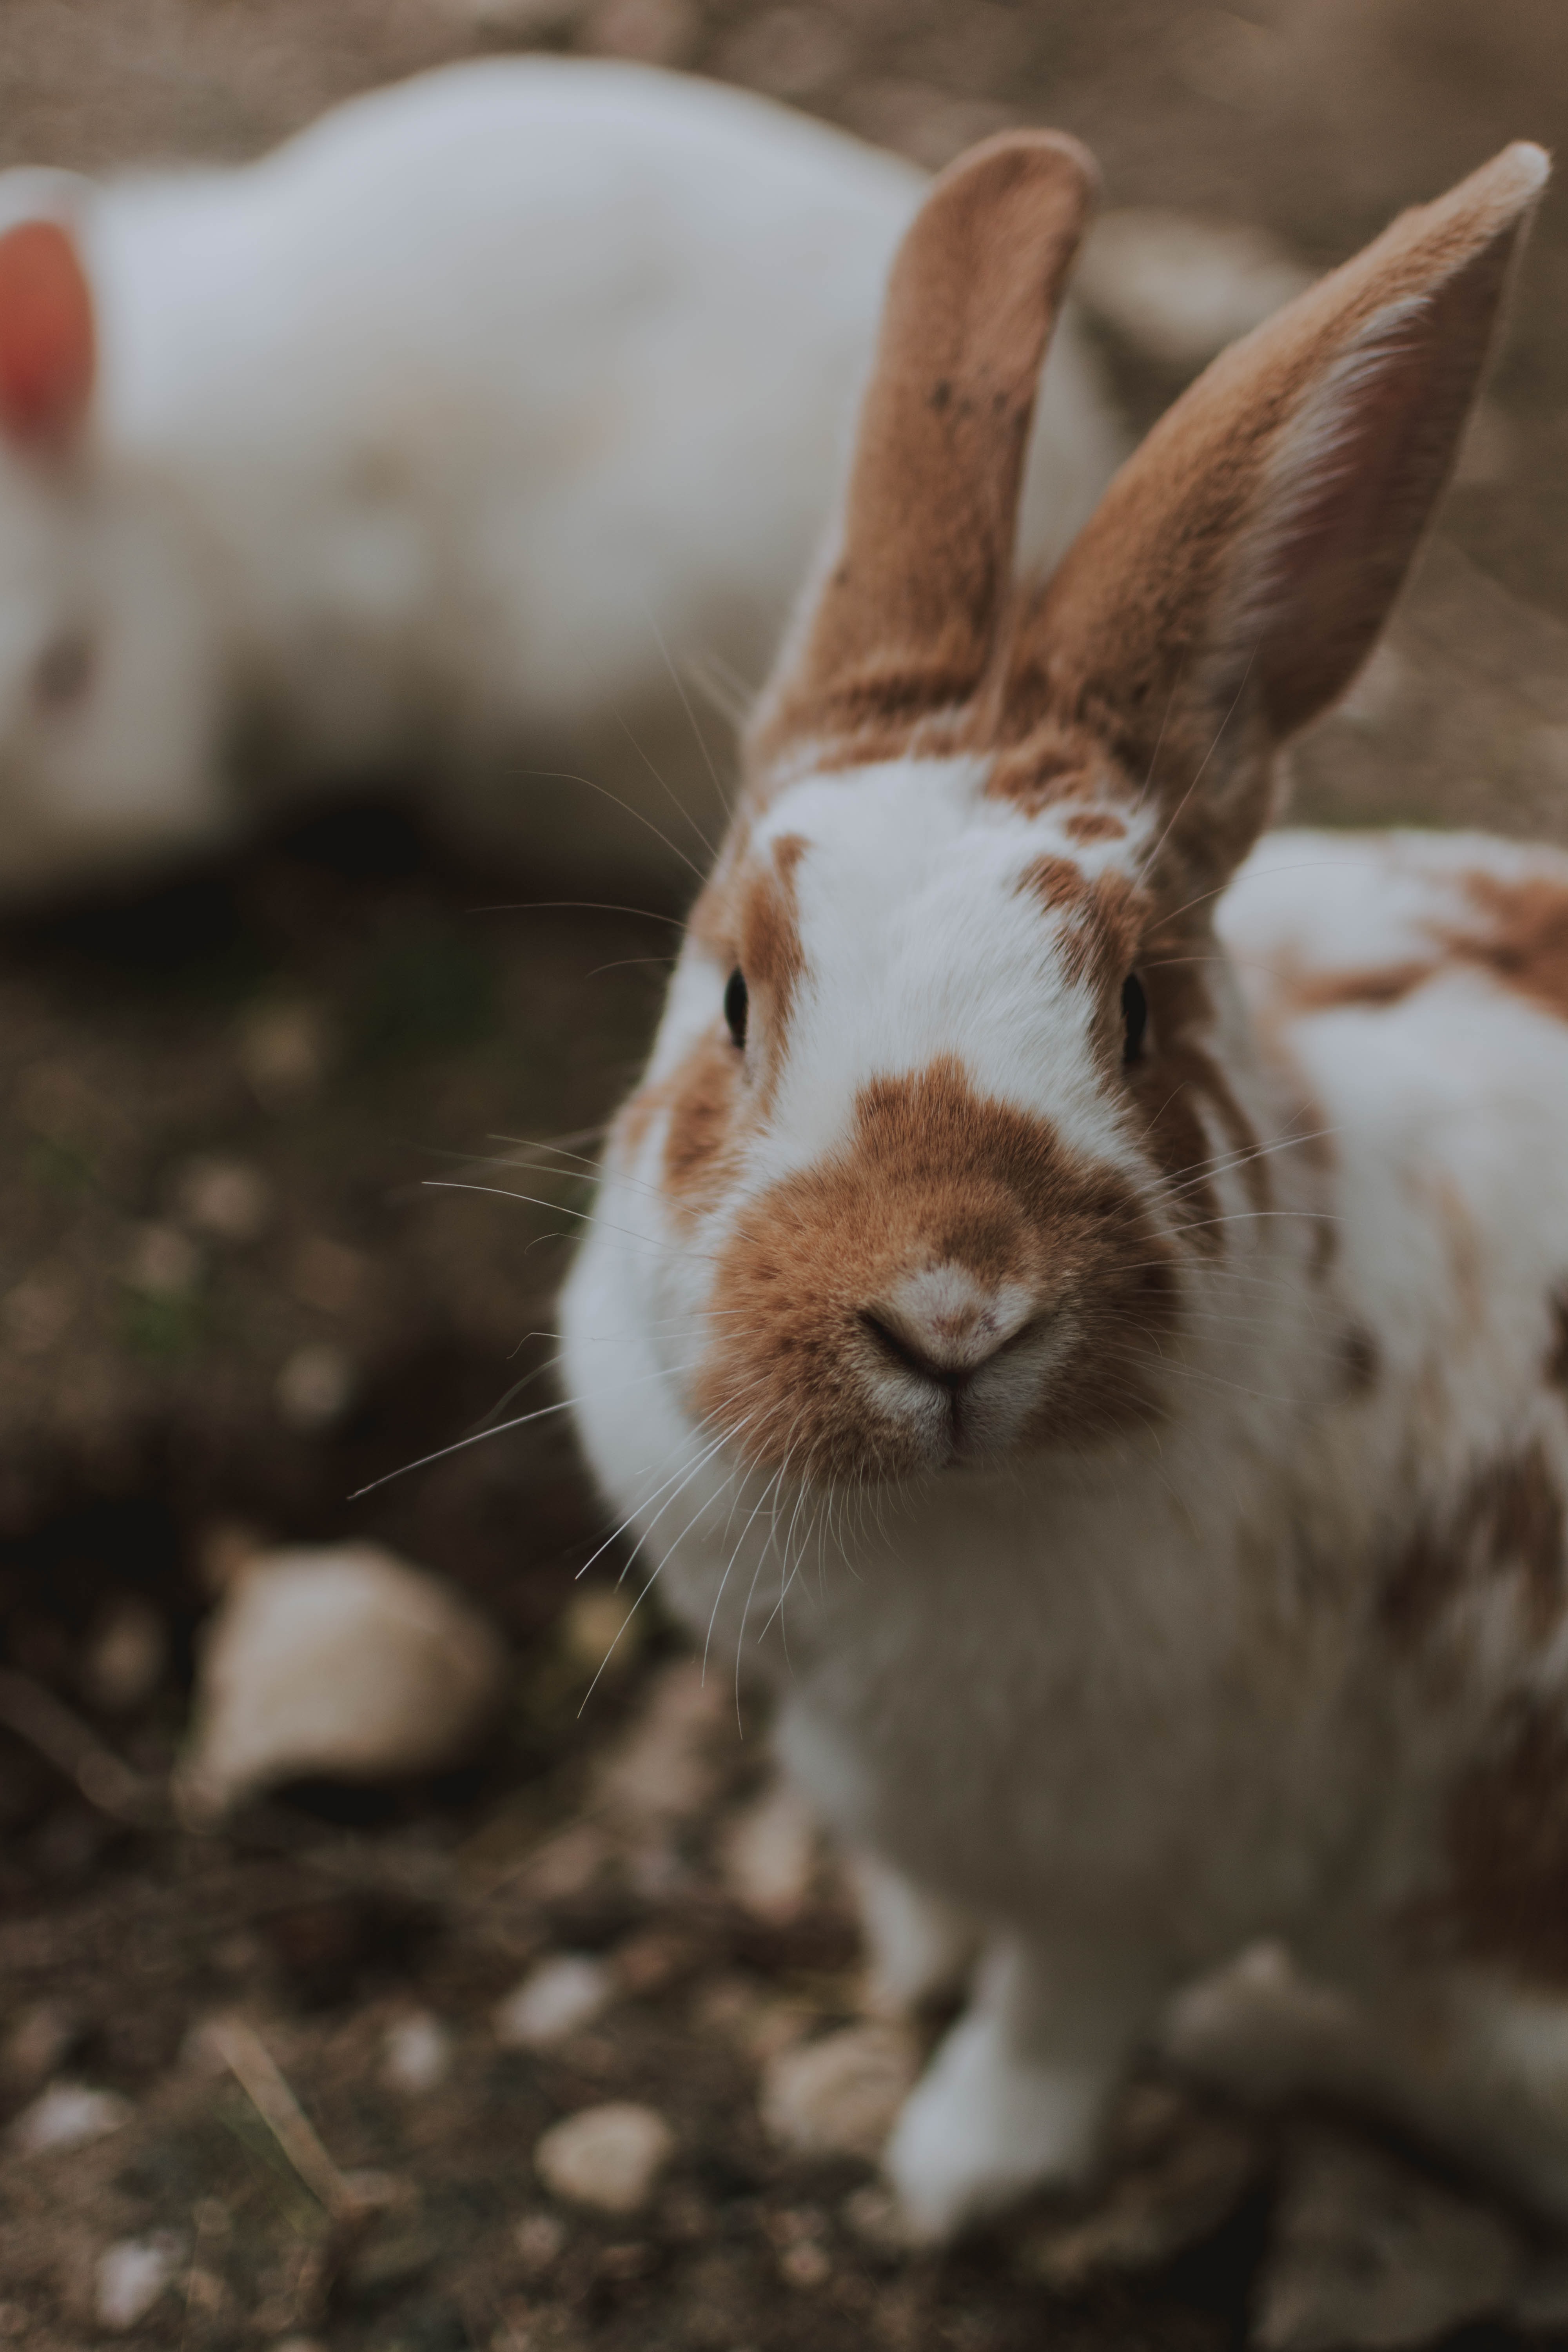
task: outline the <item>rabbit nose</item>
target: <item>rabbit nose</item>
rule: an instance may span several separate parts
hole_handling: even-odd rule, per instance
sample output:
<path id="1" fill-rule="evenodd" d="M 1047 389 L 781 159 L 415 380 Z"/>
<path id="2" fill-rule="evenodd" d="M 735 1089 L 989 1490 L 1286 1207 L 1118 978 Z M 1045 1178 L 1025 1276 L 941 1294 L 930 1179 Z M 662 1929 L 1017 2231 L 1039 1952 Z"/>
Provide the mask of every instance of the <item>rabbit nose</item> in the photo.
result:
<path id="1" fill-rule="evenodd" d="M 939 1386 L 957 1391 L 1028 1323 L 1034 1304 L 1029 1293 L 1017 1284 L 985 1285 L 965 1267 L 949 1263 L 904 1278 L 876 1303 L 861 1310 L 860 1321 L 882 1356 Z"/>

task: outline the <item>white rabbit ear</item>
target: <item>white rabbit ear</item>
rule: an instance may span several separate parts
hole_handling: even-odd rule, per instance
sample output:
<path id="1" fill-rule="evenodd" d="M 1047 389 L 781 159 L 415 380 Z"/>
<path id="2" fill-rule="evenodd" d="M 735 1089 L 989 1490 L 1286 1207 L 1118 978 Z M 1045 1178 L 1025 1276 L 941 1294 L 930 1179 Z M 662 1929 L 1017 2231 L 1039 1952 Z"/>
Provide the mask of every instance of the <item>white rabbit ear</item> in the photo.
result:
<path id="1" fill-rule="evenodd" d="M 1550 170 L 1541 149 L 1521 142 L 1435 203 L 1405 214 L 1373 245 L 1218 359 L 1171 410 L 1121 471 L 1051 581 L 1021 613 L 1008 664 L 1006 730 L 1025 734 L 1047 712 L 1108 723 L 1127 762 L 1146 771 L 1160 746 L 1155 789 L 1182 807 L 1184 831 L 1232 817 L 1227 855 L 1239 855 L 1268 814 L 1263 762 L 1232 758 L 1238 744 L 1263 751 L 1310 719 L 1346 689 L 1381 629 L 1448 476 L 1488 357 L 1515 253 Z M 1194 793 L 1195 772 L 1225 723 L 1228 742 Z M 1225 810 L 1229 790 L 1248 804 Z"/>
<path id="2" fill-rule="evenodd" d="M 34 454 L 51 455 L 65 452 L 79 433 L 90 402 L 95 374 L 95 330 L 91 295 L 75 241 L 65 226 L 50 219 L 26 220 L 0 234 L 0 429 L 11 443 Z"/>
<path id="3" fill-rule="evenodd" d="M 940 177 L 906 236 L 893 267 L 840 523 L 821 576 L 758 715 L 752 745 L 765 755 L 803 736 L 820 741 L 854 736 L 867 727 L 906 727 L 971 695 L 985 670 L 1010 579 L 1020 476 L 1045 349 L 1098 185 L 1095 164 L 1078 142 L 1055 133 L 1005 133 L 970 152 Z"/>

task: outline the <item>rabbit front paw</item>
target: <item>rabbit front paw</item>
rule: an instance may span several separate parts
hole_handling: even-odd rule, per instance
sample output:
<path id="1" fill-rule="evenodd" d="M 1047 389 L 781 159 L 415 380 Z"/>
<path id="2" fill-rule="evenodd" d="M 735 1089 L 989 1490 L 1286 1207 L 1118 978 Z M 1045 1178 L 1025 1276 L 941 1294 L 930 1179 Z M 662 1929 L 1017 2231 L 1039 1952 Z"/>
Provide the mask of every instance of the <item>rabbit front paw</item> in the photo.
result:
<path id="1" fill-rule="evenodd" d="M 940 2242 L 998 2211 L 1035 2188 L 1074 2185 L 1091 2170 L 1099 2154 L 1107 2111 L 1121 2079 L 1120 2064 L 1033 2058 L 1021 2053 L 995 2015 L 972 2011 L 951 2031 L 924 2077 L 905 2103 L 885 2153 L 884 2167 L 900 2201 L 907 2234 L 912 2242 Z"/>

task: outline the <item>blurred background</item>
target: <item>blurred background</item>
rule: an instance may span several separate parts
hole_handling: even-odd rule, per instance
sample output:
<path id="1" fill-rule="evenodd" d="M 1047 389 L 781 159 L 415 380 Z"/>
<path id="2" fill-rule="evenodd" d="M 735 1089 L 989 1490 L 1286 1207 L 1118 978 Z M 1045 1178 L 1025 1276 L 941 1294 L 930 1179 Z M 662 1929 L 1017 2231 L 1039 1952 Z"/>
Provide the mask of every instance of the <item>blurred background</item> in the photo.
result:
<path id="1" fill-rule="evenodd" d="M 1510 2224 L 1490 2214 L 1455 2289 L 1378 2336 L 1354 2318 L 1289 2320 L 1280 2141 L 1152 2079 L 1130 2121 L 1122 2220 L 1033 2221 L 940 2265 L 889 2245 L 866 2158 L 912 2053 L 894 2030 L 858 2016 L 854 1930 L 829 1867 L 766 1778 L 762 1720 L 637 1615 L 583 1706 L 616 1627 L 614 1549 L 577 1579 L 605 1532 L 558 1416 L 496 1436 L 351 1501 L 367 1483 L 544 1397 L 551 1313 L 585 1180 L 500 1175 L 515 1198 L 429 1189 L 533 1138 L 587 1152 L 645 1050 L 688 877 L 676 859 L 641 912 L 564 905 L 559 876 L 463 864 L 404 798 L 373 791 L 195 870 L 7 919 L 0 933 L 0 2341 L 535 2347 L 997 2347 L 1073 2341 L 1219 2347 L 1260 2328 L 1273 2344 L 1429 2340 L 1509 2303 Z M 1085 265 L 1088 328 L 1127 429 L 1142 430 L 1226 336 L 1515 137 L 1552 143 L 1568 118 L 1568 14 L 1557 0 L 7 0 L 0 24 L 0 160 L 105 173 L 133 163 L 248 159 L 353 93 L 452 58 L 540 50 L 632 58 L 745 85 L 932 167 L 1006 123 L 1066 126 L 1100 156 L 1112 220 Z M 1568 210 L 1550 194 L 1527 258 L 1509 338 L 1441 526 L 1386 652 L 1297 757 L 1299 809 L 1337 822 L 1412 818 L 1568 835 Z M 258 1549 L 371 1538 L 466 1595 L 506 1646 L 497 1726 L 463 1769 L 294 1784 L 193 1829 L 163 1793 L 186 1734 L 200 1629 Z M 556 2118 L 626 2102 L 665 2128 L 630 2203 L 547 2195 L 532 2151 Z"/>

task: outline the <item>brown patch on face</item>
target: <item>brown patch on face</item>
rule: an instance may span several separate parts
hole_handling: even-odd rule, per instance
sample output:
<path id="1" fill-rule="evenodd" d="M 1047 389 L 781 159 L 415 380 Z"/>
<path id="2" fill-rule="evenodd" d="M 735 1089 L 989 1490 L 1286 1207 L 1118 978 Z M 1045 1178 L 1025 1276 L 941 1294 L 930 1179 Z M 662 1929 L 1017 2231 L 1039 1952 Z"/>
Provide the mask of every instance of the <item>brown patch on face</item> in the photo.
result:
<path id="1" fill-rule="evenodd" d="M 1555 1989 L 1568 1981 L 1568 1725 L 1537 1706 L 1519 1707 L 1503 1725 L 1490 1757 L 1466 1774 L 1450 1794 L 1444 1828 L 1448 1879 L 1442 1895 L 1419 1906 L 1414 1923 L 1425 1931 L 1445 1933 L 1466 1957 L 1500 1967 L 1521 1981 Z"/>
<path id="2" fill-rule="evenodd" d="M 1383 1592 L 1380 1614 L 1391 1635 L 1404 1647 L 1420 1643 L 1459 1596 L 1509 1573 L 1521 1573 L 1530 1630 L 1542 1639 L 1558 1622 L 1563 1601 L 1564 1506 L 1539 1440 L 1517 1455 L 1489 1464 L 1476 1474 L 1439 1526 L 1426 1522 L 1415 1529 L 1397 1560 Z"/>
<path id="3" fill-rule="evenodd" d="M 1073 985 L 1088 980 L 1098 986 L 1121 982 L 1131 966 L 1142 926 L 1142 903 L 1132 881 L 1117 871 L 1091 878 L 1072 860 L 1047 854 L 1034 860 L 1020 877 L 1019 889 L 1033 898 L 1045 912 L 1066 919 L 1059 950 L 1065 974 Z"/>
<path id="4" fill-rule="evenodd" d="M 1552 1339 L 1545 1367 L 1546 1378 L 1554 1385 L 1568 1391 L 1568 1289 L 1560 1289 L 1550 1302 Z"/>
<path id="5" fill-rule="evenodd" d="M 1158 1409 L 1155 1359 L 1143 1343 L 1172 1323 L 1175 1258 L 1119 1174 L 1076 1160 L 1044 1122 L 975 1093 L 957 1062 L 944 1058 L 918 1076 L 876 1081 L 859 1094 L 853 1138 L 837 1156 L 784 1181 L 749 1208 L 745 1227 L 724 1248 L 713 1293 L 715 1346 L 693 1390 L 695 1410 L 721 1420 L 751 1417 L 736 1448 L 756 1465 L 777 1468 L 787 1455 L 799 1475 L 897 1477 L 923 1465 L 925 1442 L 912 1424 L 878 1397 L 869 1373 L 864 1318 L 902 1278 L 952 1263 L 984 1286 L 1019 1284 L 1071 1339 L 1070 1359 L 1052 1371 L 1024 1443 L 1091 1443 L 1130 1426 L 1134 1414 Z"/>
<path id="6" fill-rule="evenodd" d="M 1181 1188 L 1177 1217 L 1189 1223 L 1194 1245 L 1216 1255 L 1224 1246 L 1215 1162 L 1237 1163 L 1251 1205 L 1261 1213 L 1271 1203 L 1272 1189 L 1268 1159 L 1258 1156 L 1258 1139 L 1209 1042 L 1215 1014 L 1206 976 L 1219 952 L 1207 929 L 1183 932 L 1168 929 L 1154 940 L 1138 968 L 1150 1007 L 1152 1051 L 1131 1075 L 1132 1089 L 1146 1116 L 1145 1141 L 1164 1175 Z M 1202 1115 L 1206 1105 L 1224 1140 L 1217 1155 Z"/>
<path id="7" fill-rule="evenodd" d="M 1128 828 L 1122 819 L 1109 811 L 1069 812 L 1062 821 L 1064 831 L 1071 840 L 1082 845 L 1124 838 Z"/>
<path id="8" fill-rule="evenodd" d="M 783 1066 L 791 1016 L 805 967 L 799 930 L 795 885 L 795 871 L 809 844 L 800 835 L 785 835 L 774 844 L 771 870 L 757 871 L 742 887 L 739 913 L 733 930 L 732 958 L 744 976 L 752 1003 L 748 1045 L 759 1066 L 756 1073 L 762 1108 L 770 1101 Z"/>
<path id="9" fill-rule="evenodd" d="M 716 1205 L 734 1172 L 736 1112 L 742 1080 L 742 1061 L 728 1035 L 704 1035 L 659 1091 L 670 1112 L 664 1150 L 664 1187 L 682 1213 L 694 1217 Z"/>
<path id="10" fill-rule="evenodd" d="M 1558 1018 L 1568 1018 L 1568 890 L 1557 880 L 1541 877 L 1509 883 L 1489 874 L 1477 873 L 1467 879 L 1467 893 L 1490 927 L 1484 933 L 1454 938 L 1453 951 L 1489 969 L 1502 982 Z"/>

